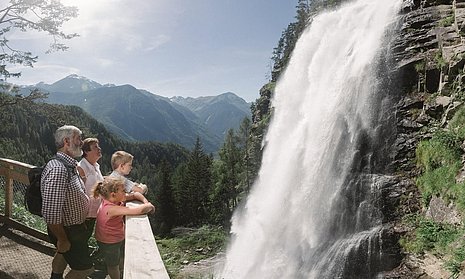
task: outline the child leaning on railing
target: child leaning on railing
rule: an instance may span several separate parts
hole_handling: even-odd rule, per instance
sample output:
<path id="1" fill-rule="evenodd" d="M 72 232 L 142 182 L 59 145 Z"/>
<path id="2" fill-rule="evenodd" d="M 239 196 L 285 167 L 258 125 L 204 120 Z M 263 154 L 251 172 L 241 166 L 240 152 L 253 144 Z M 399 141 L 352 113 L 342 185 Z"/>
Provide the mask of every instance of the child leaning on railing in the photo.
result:
<path id="1" fill-rule="evenodd" d="M 124 180 L 120 178 L 110 177 L 105 177 L 103 182 L 97 183 L 93 191 L 94 197 L 101 197 L 102 201 L 98 210 L 96 221 L 95 236 L 99 248 L 103 255 L 107 267 L 107 271 L 112 279 L 120 279 L 120 267 L 123 268 L 125 230 L 124 229 L 124 216 L 129 215 L 139 215 L 155 212 L 155 207 L 140 193 L 137 192 L 125 193 Z M 125 201 L 138 200 L 144 203 L 135 207 L 125 207 Z"/>

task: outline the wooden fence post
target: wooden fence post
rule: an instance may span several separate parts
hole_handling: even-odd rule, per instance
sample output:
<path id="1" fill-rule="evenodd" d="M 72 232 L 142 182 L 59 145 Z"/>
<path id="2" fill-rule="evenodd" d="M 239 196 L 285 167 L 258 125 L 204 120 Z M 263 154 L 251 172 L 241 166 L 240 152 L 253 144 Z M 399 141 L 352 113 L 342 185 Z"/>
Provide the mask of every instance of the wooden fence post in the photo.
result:
<path id="1" fill-rule="evenodd" d="M 5 217 L 9 219 L 12 215 L 13 195 L 13 184 L 14 186 L 12 173 L 13 171 L 13 166 L 9 165 L 7 172 L 6 178 L 5 199 Z"/>

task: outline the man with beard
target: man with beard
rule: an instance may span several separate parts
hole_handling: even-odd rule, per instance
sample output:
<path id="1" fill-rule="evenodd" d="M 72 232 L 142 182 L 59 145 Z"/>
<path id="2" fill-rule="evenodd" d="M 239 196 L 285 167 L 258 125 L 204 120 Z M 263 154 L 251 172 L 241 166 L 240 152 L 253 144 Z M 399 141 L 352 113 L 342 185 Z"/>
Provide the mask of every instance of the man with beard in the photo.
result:
<path id="1" fill-rule="evenodd" d="M 51 279 L 63 278 L 63 273 L 68 263 L 71 269 L 65 278 L 69 279 L 76 278 L 85 278 L 94 271 L 93 264 L 89 254 L 87 245 L 89 234 L 85 222 L 89 207 L 89 199 L 85 192 L 83 183 L 79 176 L 76 168 L 77 164 L 76 158 L 82 155 L 82 145 L 81 132 L 77 127 L 66 125 L 57 129 L 55 133 L 55 143 L 57 147 L 57 152 L 55 158 L 50 160 L 44 168 L 41 179 L 42 205 L 42 214 L 47 224 L 47 228 L 49 237 L 56 247 L 56 252 L 52 262 L 52 270 Z"/>

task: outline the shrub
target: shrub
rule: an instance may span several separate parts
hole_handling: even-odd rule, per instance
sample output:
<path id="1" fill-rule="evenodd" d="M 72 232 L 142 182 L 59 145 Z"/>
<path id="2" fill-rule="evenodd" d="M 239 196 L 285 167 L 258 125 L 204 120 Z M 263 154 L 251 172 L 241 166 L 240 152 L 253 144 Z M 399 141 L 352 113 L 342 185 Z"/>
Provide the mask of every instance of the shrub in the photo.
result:
<path id="1" fill-rule="evenodd" d="M 462 197 L 464 192 L 463 188 L 456 184 L 455 178 L 461 166 L 461 150 L 459 147 L 461 143 L 461 137 L 453 131 L 439 130 L 433 136 L 430 140 L 420 142 L 417 147 L 416 152 L 416 162 L 422 173 L 416 180 L 418 186 L 422 195 L 423 202 L 427 204 L 433 195 L 441 196 L 448 201 L 455 201 L 464 209 L 465 202 Z"/>
<path id="2" fill-rule="evenodd" d="M 417 147 L 416 152 L 417 166 L 423 171 L 431 171 L 445 165 L 453 165 L 458 162 L 460 162 L 460 151 L 459 147 L 460 141 L 458 136 L 454 133 L 447 131 L 442 131 L 442 130 L 435 133 L 433 137 L 429 140 L 420 142 Z"/>
<path id="3" fill-rule="evenodd" d="M 461 140 L 465 139 L 465 106 L 462 106 L 454 115 L 452 119 L 451 119 L 449 123 L 449 127 Z"/>
<path id="4" fill-rule="evenodd" d="M 417 184 L 421 192 L 423 201 L 426 205 L 433 195 L 441 196 L 448 200 L 452 199 L 457 195 L 452 191 L 456 189 L 455 184 L 455 177 L 457 172 L 460 168 L 460 164 L 456 163 L 451 165 L 442 166 L 430 171 L 425 172 L 424 174 L 417 178 Z"/>
<path id="5" fill-rule="evenodd" d="M 460 237 L 464 232 L 463 228 L 457 228 L 452 225 L 437 223 L 424 217 L 418 215 L 414 215 L 404 221 L 408 224 L 416 228 L 414 233 L 401 239 L 400 243 L 406 251 L 413 253 L 423 253 L 427 251 L 430 251 L 435 254 L 444 255 L 450 251 L 450 245 Z"/>
<path id="6" fill-rule="evenodd" d="M 461 272 L 462 267 L 461 266 L 463 261 L 465 261 L 465 248 L 463 247 L 464 243 L 463 238 L 461 242 L 460 240 L 460 246 L 457 248 L 453 250 L 453 253 L 451 258 L 445 262 L 445 268 L 452 273 L 452 278 L 458 278 Z"/>

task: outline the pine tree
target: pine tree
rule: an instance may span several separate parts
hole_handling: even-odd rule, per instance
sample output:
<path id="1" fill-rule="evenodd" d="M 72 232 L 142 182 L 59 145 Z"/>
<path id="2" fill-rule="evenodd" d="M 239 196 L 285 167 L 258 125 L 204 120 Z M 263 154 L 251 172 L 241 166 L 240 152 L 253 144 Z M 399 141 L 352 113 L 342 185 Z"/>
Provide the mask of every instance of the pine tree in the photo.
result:
<path id="1" fill-rule="evenodd" d="M 241 192 L 248 194 L 250 190 L 251 185 L 255 176 L 252 168 L 251 155 L 251 150 L 252 146 L 251 141 L 251 122 L 249 118 L 244 118 L 239 128 L 238 135 L 237 134 L 239 147 L 241 151 L 242 161 L 243 168 L 242 169 L 240 185 Z"/>
<path id="2" fill-rule="evenodd" d="M 209 195 L 212 188 L 212 175 L 211 171 L 212 165 L 212 158 L 205 153 L 201 141 L 197 138 L 194 148 L 190 153 L 185 164 L 181 164 L 175 171 L 173 178 L 173 183 L 175 191 L 174 195 L 176 200 L 178 225 L 196 226 L 206 224 L 209 217 L 209 210 L 210 204 L 209 199 Z"/>
<path id="3" fill-rule="evenodd" d="M 158 187 L 155 195 L 155 199 L 156 213 L 154 219 L 156 221 L 152 223 L 156 226 L 155 232 L 160 234 L 165 235 L 169 234 L 176 222 L 176 212 L 172 180 L 171 180 L 173 171 L 172 167 L 166 159 L 163 159 L 158 167 L 157 176 L 157 183 Z"/>
<path id="4" fill-rule="evenodd" d="M 233 129 L 230 129 L 227 134 L 223 147 L 219 150 L 219 159 L 215 167 L 215 177 L 216 182 L 214 190 L 212 194 L 212 203 L 215 208 L 216 213 L 213 221 L 216 223 L 223 224 L 228 227 L 229 223 L 224 222 L 225 220 L 229 221 L 232 215 L 233 210 L 237 206 L 241 173 L 243 172 L 242 152 L 239 146 L 238 138 L 235 134 Z"/>
<path id="5" fill-rule="evenodd" d="M 193 197 L 190 203 L 192 212 L 196 212 L 192 220 L 195 225 L 203 224 L 207 219 L 207 215 L 209 203 L 209 194 L 212 187 L 211 168 L 212 160 L 204 151 L 200 138 L 197 138 L 194 148 L 189 157 L 187 163 L 187 174 L 189 182 L 189 191 Z"/>

